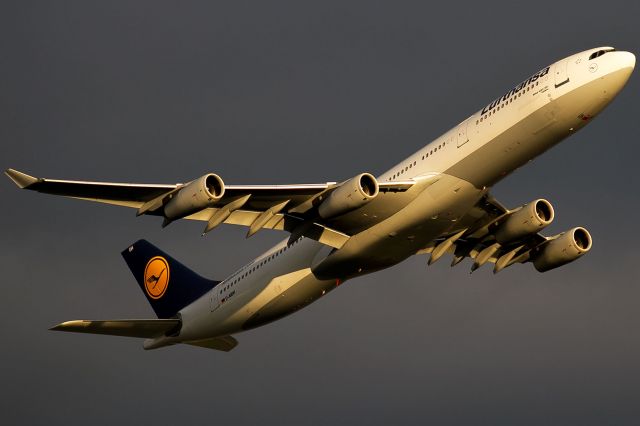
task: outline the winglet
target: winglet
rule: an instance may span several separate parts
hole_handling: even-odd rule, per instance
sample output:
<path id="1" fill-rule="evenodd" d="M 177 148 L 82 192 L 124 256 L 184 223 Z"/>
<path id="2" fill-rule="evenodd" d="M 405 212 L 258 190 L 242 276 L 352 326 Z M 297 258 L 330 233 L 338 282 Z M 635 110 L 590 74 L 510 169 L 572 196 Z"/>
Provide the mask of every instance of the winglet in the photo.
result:
<path id="1" fill-rule="evenodd" d="M 35 183 L 38 182 L 39 179 L 29 175 L 16 170 L 10 168 L 5 171 L 5 173 L 18 187 L 22 189 L 26 188 Z"/>

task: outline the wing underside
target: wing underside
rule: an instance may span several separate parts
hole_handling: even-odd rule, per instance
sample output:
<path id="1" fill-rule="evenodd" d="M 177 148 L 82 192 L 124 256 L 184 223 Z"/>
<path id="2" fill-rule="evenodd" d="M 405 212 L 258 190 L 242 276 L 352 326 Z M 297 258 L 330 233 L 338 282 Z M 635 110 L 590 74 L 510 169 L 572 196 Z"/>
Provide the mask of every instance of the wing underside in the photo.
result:
<path id="1" fill-rule="evenodd" d="M 434 241 L 417 253 L 430 253 L 429 265 L 435 262 L 445 254 L 452 254 L 451 267 L 455 266 L 466 258 L 471 258 L 473 262 L 471 272 L 488 263 L 494 264 L 494 274 L 516 263 L 523 263 L 531 261 L 543 250 L 546 244 L 562 235 L 560 234 L 548 237 L 536 232 L 531 233 L 510 241 L 499 243 L 496 238 L 496 233 L 505 223 L 510 216 L 526 205 L 514 210 L 509 210 L 489 194 L 486 194 L 474 208 L 460 222 L 456 230 Z"/>
<path id="2" fill-rule="evenodd" d="M 457 262 L 467 256 L 475 260 L 471 270 L 476 269 L 486 263 L 495 263 L 495 272 L 513 264 L 526 262 L 530 257 L 531 251 L 548 240 L 548 238 L 539 233 L 534 233 L 508 243 L 500 244 L 495 240 L 495 232 L 513 212 L 505 207 L 493 197 L 489 195 L 475 207 L 484 211 L 485 215 L 470 228 L 453 251 L 454 257 L 453 261 Z"/>
<path id="3" fill-rule="evenodd" d="M 342 230 L 337 230 L 325 225 L 320 218 L 309 214 L 320 199 L 336 188 L 336 182 L 312 184 L 270 185 L 224 185 L 224 195 L 213 204 L 181 217 L 187 219 L 207 222 L 206 233 L 222 223 L 249 227 L 248 237 L 262 229 L 282 230 L 292 233 L 292 237 L 304 236 L 336 248 L 341 248 L 350 236 Z M 182 188 L 189 184 L 148 184 L 78 181 L 37 178 L 13 169 L 9 169 L 4 172 L 20 188 L 36 191 L 43 193 L 133 208 L 140 214 L 163 216 L 163 206 Z M 414 184 L 411 180 L 400 182 L 380 182 L 379 187 L 380 192 L 404 192 Z M 171 222 L 166 219 L 163 226 Z"/>

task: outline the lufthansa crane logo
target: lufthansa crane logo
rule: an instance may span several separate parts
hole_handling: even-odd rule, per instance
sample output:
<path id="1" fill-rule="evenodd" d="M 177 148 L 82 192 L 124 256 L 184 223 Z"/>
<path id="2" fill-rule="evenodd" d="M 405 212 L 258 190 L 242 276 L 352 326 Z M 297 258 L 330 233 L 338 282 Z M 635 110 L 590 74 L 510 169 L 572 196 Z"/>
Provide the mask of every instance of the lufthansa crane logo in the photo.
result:
<path id="1" fill-rule="evenodd" d="M 145 267 L 144 276 L 144 280 L 145 290 L 149 297 L 153 299 L 160 299 L 164 294 L 168 286 L 170 276 L 170 272 L 168 262 L 162 256 L 157 256 L 150 259 Z"/>

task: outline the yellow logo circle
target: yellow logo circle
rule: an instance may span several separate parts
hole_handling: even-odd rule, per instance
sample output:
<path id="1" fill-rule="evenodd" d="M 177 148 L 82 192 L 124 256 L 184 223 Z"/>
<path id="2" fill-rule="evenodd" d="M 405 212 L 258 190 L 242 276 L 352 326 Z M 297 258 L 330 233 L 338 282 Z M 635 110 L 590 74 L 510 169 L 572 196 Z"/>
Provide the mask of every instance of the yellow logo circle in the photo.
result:
<path id="1" fill-rule="evenodd" d="M 145 289 L 148 296 L 154 299 L 158 299 L 162 297 L 166 291 L 169 281 L 169 272 L 170 272 L 168 263 L 162 256 L 157 256 L 150 259 L 145 267 L 144 278 Z"/>

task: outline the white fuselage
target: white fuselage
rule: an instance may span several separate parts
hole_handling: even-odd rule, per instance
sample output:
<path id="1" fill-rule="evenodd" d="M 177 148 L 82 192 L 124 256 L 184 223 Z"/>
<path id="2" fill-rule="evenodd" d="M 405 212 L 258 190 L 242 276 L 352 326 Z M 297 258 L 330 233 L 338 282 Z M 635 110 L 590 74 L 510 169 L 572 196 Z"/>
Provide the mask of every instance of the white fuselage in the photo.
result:
<path id="1" fill-rule="evenodd" d="M 504 177 L 584 126 L 614 98 L 628 80 L 635 64 L 635 57 L 627 52 L 608 51 L 601 56 L 589 60 L 591 53 L 607 48 L 599 48 L 573 55 L 542 69 L 447 132 L 378 177 L 378 181 L 415 180 L 416 184 L 406 192 L 382 194 L 361 209 L 335 219 L 337 225 L 362 226 L 362 231 L 353 235 L 341 249 L 336 250 L 304 237 L 289 247 L 285 240 L 227 278 L 198 300 L 180 311 L 183 325 L 178 336 L 159 338 L 165 344 L 199 340 L 228 335 L 259 326 L 289 314 L 313 302 L 347 279 L 391 266 L 416 253 L 441 235 L 465 228 L 468 213 L 489 188 Z"/>

